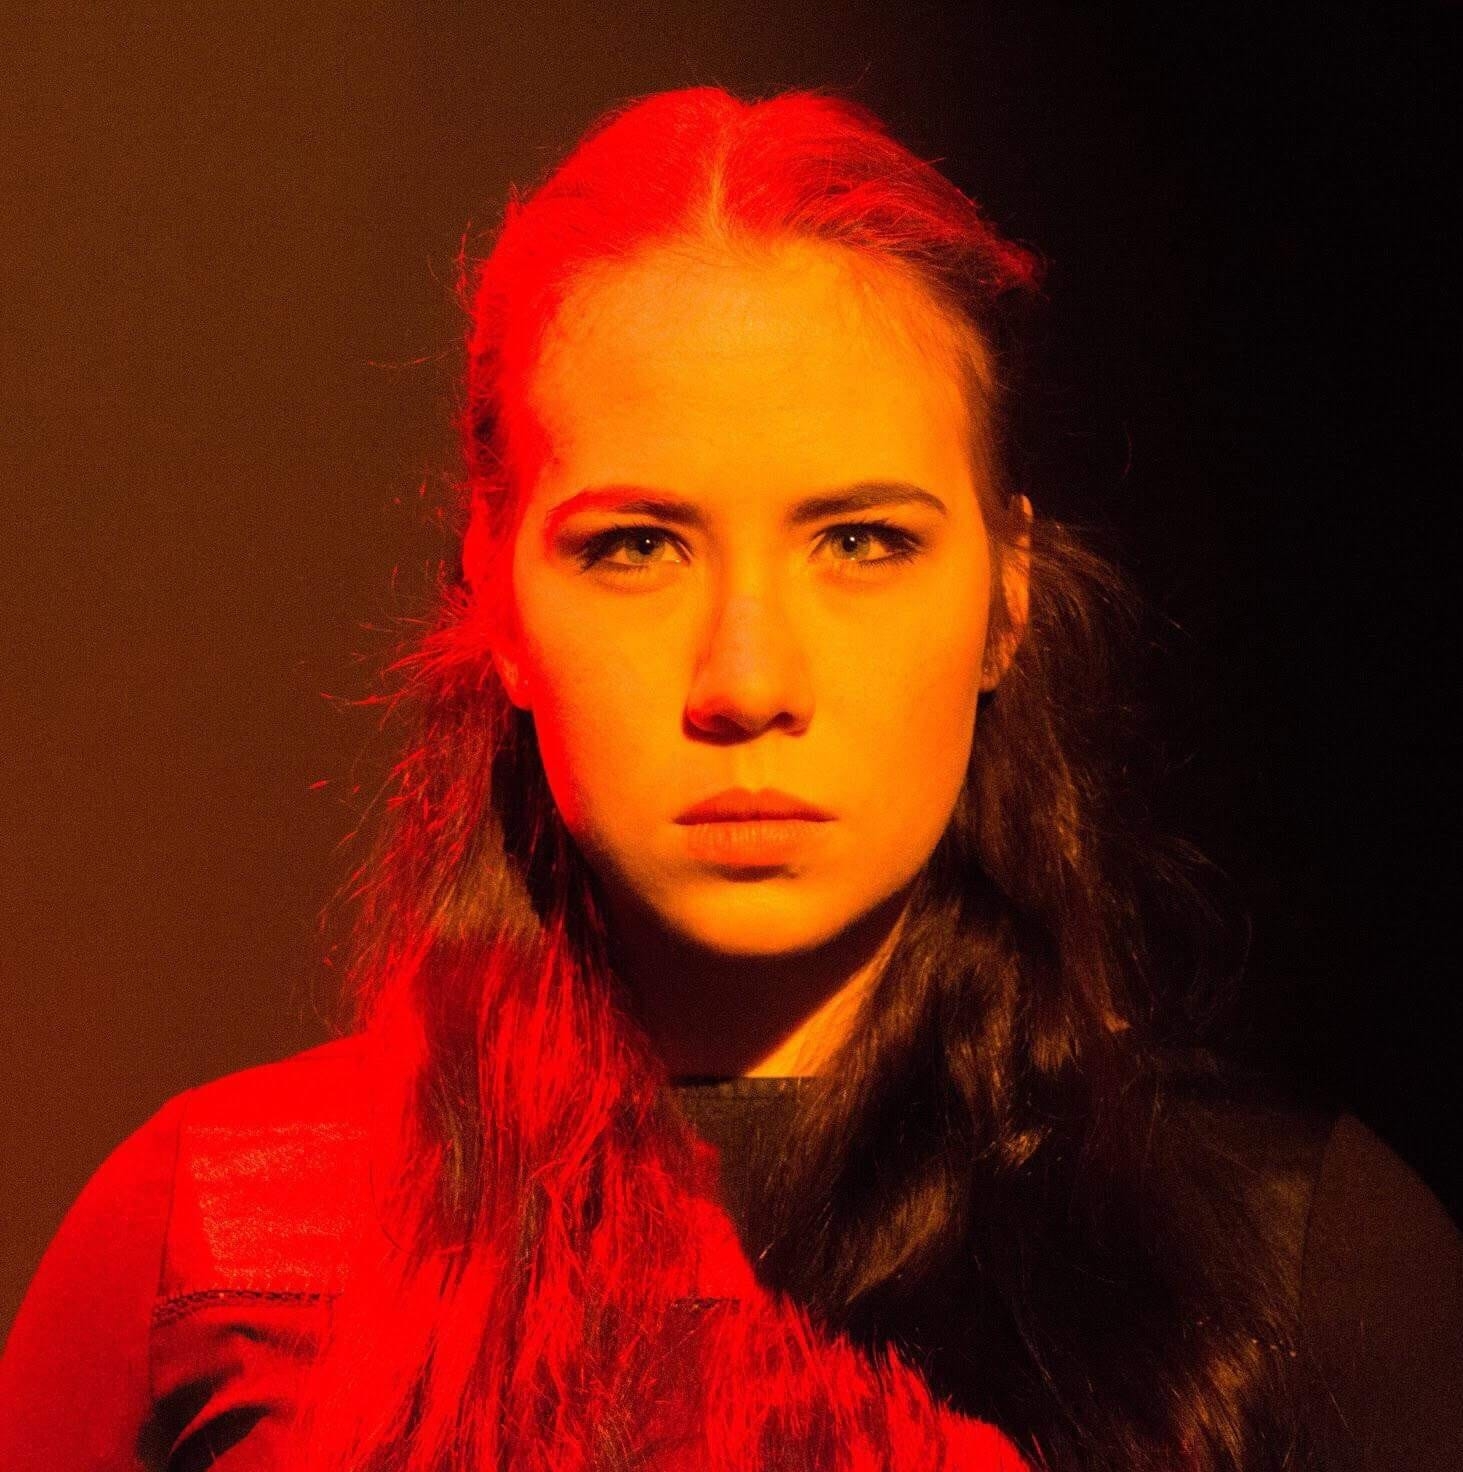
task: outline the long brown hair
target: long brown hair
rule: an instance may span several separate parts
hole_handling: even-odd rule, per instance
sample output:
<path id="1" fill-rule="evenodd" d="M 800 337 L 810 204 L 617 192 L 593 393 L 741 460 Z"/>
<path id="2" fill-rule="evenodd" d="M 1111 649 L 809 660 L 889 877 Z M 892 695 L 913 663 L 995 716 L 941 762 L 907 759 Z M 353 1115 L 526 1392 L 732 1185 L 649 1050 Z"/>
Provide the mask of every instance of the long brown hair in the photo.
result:
<path id="1" fill-rule="evenodd" d="M 808 1090 L 746 1230 L 756 1277 L 738 1314 L 691 1311 L 679 1223 L 714 1196 L 713 1159 L 667 1101 L 665 1070 L 618 989 L 598 885 L 557 816 L 528 716 L 509 705 L 488 655 L 517 517 L 511 410 L 547 325 L 577 280 L 658 240 L 817 240 L 895 268 L 927 294 L 967 345 L 965 380 L 987 465 L 982 509 L 997 558 L 1013 554 L 1022 528 L 1000 474 L 1012 307 L 1035 287 L 1033 257 L 1001 239 L 969 199 L 856 105 L 816 92 L 747 103 L 710 87 L 655 96 L 610 114 L 535 192 L 511 202 L 490 253 L 467 269 L 471 318 L 464 430 L 463 577 L 445 581 L 428 632 L 393 664 L 393 702 L 408 731 L 369 861 L 357 873 L 352 1022 L 375 1048 L 379 1116 L 393 1126 L 379 1163 L 384 1234 L 359 1248 L 309 1416 L 312 1468 L 331 1469 L 972 1466 L 1000 1451 L 966 1416 L 1004 1427 L 1028 1459 L 1058 1469 L 1259 1468 L 1298 1465 L 1285 1376 L 1288 1325 L 1278 1264 L 1243 1215 L 1236 1190 L 1170 1145 L 1158 1037 L 1162 1000 L 1189 977 L 1154 975 L 1184 953 L 1154 945 L 1151 920 L 1197 904 L 1193 857 L 1147 832 L 1120 779 L 1113 652 L 1135 629 L 1127 584 L 1072 531 L 1038 514 L 1030 531 L 1031 617 L 1012 664 L 981 712 L 966 780 L 947 830 L 916 884 L 896 947 L 820 1088 Z M 996 603 L 991 637 L 1011 634 Z"/>

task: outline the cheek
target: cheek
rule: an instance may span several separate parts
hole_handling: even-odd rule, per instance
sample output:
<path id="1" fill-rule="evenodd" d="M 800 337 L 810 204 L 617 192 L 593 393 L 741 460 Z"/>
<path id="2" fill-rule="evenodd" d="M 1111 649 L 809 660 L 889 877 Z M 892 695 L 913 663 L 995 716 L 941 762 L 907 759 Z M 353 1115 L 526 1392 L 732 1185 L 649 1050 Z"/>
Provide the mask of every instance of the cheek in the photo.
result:
<path id="1" fill-rule="evenodd" d="M 909 807 L 934 810 L 952 805 L 968 767 L 973 739 L 980 678 L 955 651 L 949 648 L 934 652 L 891 692 L 880 727 L 880 756 L 890 776 L 903 787 Z"/>
<path id="2" fill-rule="evenodd" d="M 865 698 L 871 715 L 878 719 L 892 745 L 902 737 L 912 756 L 937 756 L 952 744 L 969 746 L 981 680 L 987 624 L 985 602 L 965 589 L 953 587 L 943 590 L 934 589 L 902 619 L 886 619 L 870 643 L 866 667 L 877 671 L 878 696 Z"/>
<path id="3" fill-rule="evenodd" d="M 609 638 L 604 628 L 589 628 L 584 620 L 536 616 L 533 639 L 527 650 L 532 690 L 533 717 L 540 753 L 553 795 L 567 826 L 580 837 L 602 809 L 623 805 L 632 809 L 640 802 L 637 779 L 650 780 L 657 766 L 653 759 L 654 731 L 679 732 L 674 714 L 659 710 L 674 689 L 663 646 L 638 649 L 633 641 Z"/>
<path id="4" fill-rule="evenodd" d="M 925 862 L 947 827 L 968 774 L 979 692 L 979 676 L 968 667 L 968 653 L 946 645 L 918 668 L 917 676 L 904 683 L 898 703 L 890 701 L 891 720 L 884 722 L 878 756 L 888 798 L 869 805 L 865 814 L 870 851 L 881 855 L 881 863 L 912 873 Z"/>

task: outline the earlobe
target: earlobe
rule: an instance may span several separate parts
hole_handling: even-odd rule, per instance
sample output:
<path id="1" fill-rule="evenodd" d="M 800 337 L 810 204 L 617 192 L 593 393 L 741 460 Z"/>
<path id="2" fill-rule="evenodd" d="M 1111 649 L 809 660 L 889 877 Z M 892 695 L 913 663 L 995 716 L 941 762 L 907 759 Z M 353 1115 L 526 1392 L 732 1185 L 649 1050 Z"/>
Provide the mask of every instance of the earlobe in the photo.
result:
<path id="1" fill-rule="evenodd" d="M 524 672 L 521 635 L 513 608 L 502 596 L 502 583 L 495 580 L 478 599 L 476 606 L 482 641 L 491 659 L 500 682 L 511 703 L 518 708 L 527 710 L 529 706 L 527 683 Z"/>
<path id="2" fill-rule="evenodd" d="M 500 606 L 484 609 L 490 616 L 486 619 L 485 642 L 497 675 L 511 703 L 521 709 L 528 710 L 527 682 L 524 675 L 520 641 L 507 611 Z"/>
<path id="3" fill-rule="evenodd" d="M 521 670 L 515 660 L 495 647 L 490 654 L 500 680 L 511 703 L 519 709 L 527 710 L 530 706 L 527 698 L 526 685 Z"/>
<path id="4" fill-rule="evenodd" d="M 1005 613 L 998 639 L 988 642 L 981 690 L 994 690 L 1006 673 L 1025 634 L 1029 617 L 1030 567 L 1034 513 L 1030 500 L 1023 494 L 1012 499 L 1012 509 L 1021 527 L 1002 560 L 1001 591 Z"/>
<path id="5" fill-rule="evenodd" d="M 1015 547 L 1003 571 L 1003 584 L 1014 636 L 1013 650 L 1025 633 L 1029 617 L 1030 575 L 1034 511 L 1030 499 L 1023 494 L 1012 498 L 1022 527 L 1015 541 Z"/>

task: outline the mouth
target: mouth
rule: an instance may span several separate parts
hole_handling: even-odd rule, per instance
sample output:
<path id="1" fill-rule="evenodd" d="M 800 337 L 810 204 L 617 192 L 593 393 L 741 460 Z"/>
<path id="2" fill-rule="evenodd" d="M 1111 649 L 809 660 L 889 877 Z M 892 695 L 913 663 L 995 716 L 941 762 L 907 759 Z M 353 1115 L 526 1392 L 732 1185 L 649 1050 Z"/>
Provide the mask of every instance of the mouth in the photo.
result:
<path id="1" fill-rule="evenodd" d="M 833 815 L 804 799 L 771 789 L 753 792 L 746 789 L 730 789 L 694 804 L 675 819 L 676 823 L 690 825 L 743 825 L 791 823 L 819 823 L 832 821 Z"/>
<path id="2" fill-rule="evenodd" d="M 827 820 L 780 817 L 757 817 L 698 822 L 688 825 L 687 848 L 691 857 L 712 865 L 739 867 L 782 867 L 798 858 L 827 830 Z"/>

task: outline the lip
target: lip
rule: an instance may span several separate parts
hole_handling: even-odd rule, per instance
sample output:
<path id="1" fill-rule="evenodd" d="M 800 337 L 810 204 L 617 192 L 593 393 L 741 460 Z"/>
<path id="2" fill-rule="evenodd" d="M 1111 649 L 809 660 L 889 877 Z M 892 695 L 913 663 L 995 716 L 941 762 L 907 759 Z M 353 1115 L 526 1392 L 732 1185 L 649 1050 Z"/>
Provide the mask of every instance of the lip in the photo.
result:
<path id="1" fill-rule="evenodd" d="M 727 872 L 784 869 L 804 863 L 816 853 L 819 839 L 831 830 L 826 824 L 802 819 L 762 818 L 703 822 L 687 825 L 685 851 L 689 859 Z"/>
<path id="2" fill-rule="evenodd" d="M 762 789 L 754 792 L 743 788 L 729 789 L 697 803 L 678 815 L 675 821 L 680 824 L 724 823 L 763 820 L 800 820 L 814 822 L 832 821 L 833 815 L 805 800 L 773 789 Z"/>

